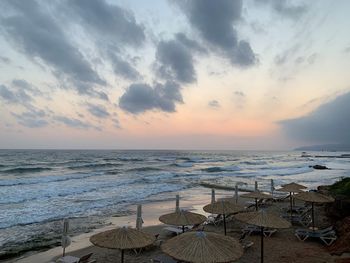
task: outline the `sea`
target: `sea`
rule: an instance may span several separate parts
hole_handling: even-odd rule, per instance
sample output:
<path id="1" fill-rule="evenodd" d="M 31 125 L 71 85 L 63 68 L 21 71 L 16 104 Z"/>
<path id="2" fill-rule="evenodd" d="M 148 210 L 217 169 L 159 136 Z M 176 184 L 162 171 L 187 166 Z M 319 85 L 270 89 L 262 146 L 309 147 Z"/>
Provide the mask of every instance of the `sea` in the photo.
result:
<path id="1" fill-rule="evenodd" d="M 62 218 L 70 218 L 75 220 L 74 233 L 78 234 L 102 226 L 105 218 L 131 213 L 128 209 L 131 205 L 163 200 L 175 196 L 171 193 L 182 193 L 191 194 L 191 189 L 210 184 L 233 187 L 237 184 L 248 189 L 253 189 L 256 180 L 260 190 L 270 191 L 272 178 L 276 187 L 294 181 L 305 185 L 312 189 L 320 185 L 330 184 L 344 177 L 350 176 L 350 157 L 348 153 L 334 152 L 313 152 L 308 155 L 297 151 L 279 152 L 235 151 L 212 151 L 124 150 L 0 150 L 0 260 L 28 250 L 47 248 L 59 245 Z M 315 170 L 312 166 L 317 164 L 327 166 L 329 170 Z"/>

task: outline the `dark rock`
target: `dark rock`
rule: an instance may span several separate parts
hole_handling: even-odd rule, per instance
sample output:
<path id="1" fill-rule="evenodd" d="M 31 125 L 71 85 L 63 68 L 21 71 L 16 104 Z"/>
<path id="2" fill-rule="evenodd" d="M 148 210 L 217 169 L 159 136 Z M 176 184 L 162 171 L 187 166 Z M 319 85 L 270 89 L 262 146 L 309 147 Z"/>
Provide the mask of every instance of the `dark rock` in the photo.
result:
<path id="1" fill-rule="evenodd" d="M 329 169 L 329 168 L 323 165 L 312 165 L 314 166 L 309 166 L 311 167 L 318 170 L 324 170 Z"/>
<path id="2" fill-rule="evenodd" d="M 329 251 L 333 254 L 340 255 L 344 253 L 349 253 L 350 251 L 350 217 L 347 217 L 342 220 L 338 222 L 337 221 L 336 228 L 338 237 L 336 241 L 333 245 L 330 246 Z"/>

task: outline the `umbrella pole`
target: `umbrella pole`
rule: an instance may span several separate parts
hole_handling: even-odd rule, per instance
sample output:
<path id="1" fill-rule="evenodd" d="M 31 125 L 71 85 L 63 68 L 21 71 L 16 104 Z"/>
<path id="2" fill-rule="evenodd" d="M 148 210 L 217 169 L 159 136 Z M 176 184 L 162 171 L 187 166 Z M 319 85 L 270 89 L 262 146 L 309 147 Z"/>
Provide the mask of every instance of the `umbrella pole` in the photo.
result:
<path id="1" fill-rule="evenodd" d="M 261 263 L 263 263 L 264 259 L 264 246 L 263 242 L 264 238 L 264 227 L 261 227 Z"/>
<path id="2" fill-rule="evenodd" d="M 63 258 L 65 255 L 65 246 L 63 249 Z"/>
<path id="3" fill-rule="evenodd" d="M 314 202 L 312 202 L 312 226 L 313 232 L 315 230 L 314 221 Z"/>
<path id="4" fill-rule="evenodd" d="M 227 215 L 223 214 L 224 222 L 224 231 L 226 237 L 226 216 Z"/>
<path id="5" fill-rule="evenodd" d="M 290 216 L 291 222 L 292 224 L 292 219 L 293 205 L 292 194 L 290 191 Z"/>
<path id="6" fill-rule="evenodd" d="M 255 203 L 256 211 L 258 211 L 258 200 L 259 199 L 255 198 Z"/>
<path id="7" fill-rule="evenodd" d="M 122 248 L 121 253 L 121 263 L 125 262 L 124 261 L 124 251 Z"/>

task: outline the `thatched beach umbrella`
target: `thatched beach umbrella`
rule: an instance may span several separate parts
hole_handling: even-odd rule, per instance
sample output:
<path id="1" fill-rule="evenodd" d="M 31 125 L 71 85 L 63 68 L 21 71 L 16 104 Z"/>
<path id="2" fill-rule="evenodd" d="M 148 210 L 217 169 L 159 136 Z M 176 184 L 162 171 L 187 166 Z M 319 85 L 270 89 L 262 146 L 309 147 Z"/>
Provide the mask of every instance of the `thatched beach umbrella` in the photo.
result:
<path id="1" fill-rule="evenodd" d="M 258 211 L 258 199 L 268 199 L 272 198 L 272 196 L 268 194 L 265 194 L 259 191 L 255 191 L 255 192 L 246 193 L 241 195 L 241 197 L 246 198 L 253 198 L 255 199 L 255 203 L 256 211 Z"/>
<path id="2" fill-rule="evenodd" d="M 295 194 L 295 198 L 306 202 L 310 202 L 312 205 L 312 227 L 313 231 L 315 229 L 314 222 L 314 203 L 330 203 L 335 201 L 333 197 L 328 196 L 315 192 L 303 192 L 296 195 Z"/>
<path id="3" fill-rule="evenodd" d="M 294 193 L 299 193 L 304 191 L 301 189 L 306 189 L 306 187 L 295 183 L 291 183 L 283 186 L 282 188 L 278 189 L 278 191 L 283 192 L 289 192 L 290 202 L 290 216 L 292 222 L 293 204 L 293 197 Z"/>
<path id="4" fill-rule="evenodd" d="M 159 217 L 159 221 L 166 224 L 178 226 L 182 226 L 182 229 L 184 233 L 184 227 L 187 225 L 196 225 L 205 222 L 206 218 L 204 215 L 182 210 L 183 211 L 172 213 L 166 214 Z"/>
<path id="5" fill-rule="evenodd" d="M 151 245 L 155 240 L 155 236 L 135 229 L 126 227 L 122 227 L 96 234 L 90 237 L 90 242 L 94 244 L 95 246 L 112 249 L 121 249 L 121 262 L 124 263 L 124 250 L 128 249 L 132 249 L 145 247 Z"/>
<path id="6" fill-rule="evenodd" d="M 203 207 L 203 210 L 208 213 L 218 214 L 222 214 L 223 215 L 224 223 L 224 232 L 226 236 L 226 215 L 239 212 L 244 210 L 243 206 L 236 204 L 233 202 L 223 199 L 207 205 Z"/>
<path id="7" fill-rule="evenodd" d="M 260 235 L 261 233 L 261 262 L 263 262 L 264 254 L 264 247 L 263 243 L 264 239 L 264 228 L 287 228 L 291 227 L 291 224 L 287 221 L 278 216 L 278 215 L 264 211 L 265 210 L 259 210 L 261 211 L 243 213 L 235 215 L 235 218 L 239 220 L 248 224 L 259 226 L 261 230 Z"/>
<path id="8" fill-rule="evenodd" d="M 231 262 L 240 258 L 243 254 L 243 249 L 239 241 L 232 237 L 220 235 L 215 233 L 207 232 L 203 232 L 188 232 L 173 238 L 165 242 L 161 247 L 162 251 L 177 260 L 195 263 L 208 263 Z"/>

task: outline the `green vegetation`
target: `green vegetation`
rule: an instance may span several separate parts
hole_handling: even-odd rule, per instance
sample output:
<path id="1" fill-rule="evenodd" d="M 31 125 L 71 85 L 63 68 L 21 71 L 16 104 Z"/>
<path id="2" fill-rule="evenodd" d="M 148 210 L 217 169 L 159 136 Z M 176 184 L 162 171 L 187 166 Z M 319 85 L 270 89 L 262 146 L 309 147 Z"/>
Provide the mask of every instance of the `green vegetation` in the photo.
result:
<path id="1" fill-rule="evenodd" d="M 350 197 L 350 178 L 343 178 L 343 179 L 337 182 L 330 186 L 330 192 L 334 194 L 335 195 L 341 195 L 345 196 Z"/>

